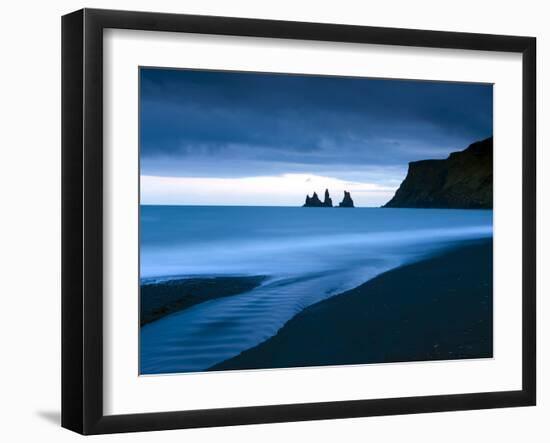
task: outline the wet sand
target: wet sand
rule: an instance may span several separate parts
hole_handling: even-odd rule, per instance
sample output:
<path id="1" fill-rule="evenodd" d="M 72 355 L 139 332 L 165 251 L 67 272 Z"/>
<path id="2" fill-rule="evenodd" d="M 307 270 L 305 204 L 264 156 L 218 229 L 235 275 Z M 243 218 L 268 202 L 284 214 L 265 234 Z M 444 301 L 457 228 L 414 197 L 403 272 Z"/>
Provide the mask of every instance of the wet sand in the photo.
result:
<path id="1" fill-rule="evenodd" d="M 254 369 L 397 362 L 478 358 L 489 358 L 493 356 L 492 317 L 492 239 L 465 243 L 432 258 L 388 271 L 356 288 L 310 306 L 286 323 L 275 335 L 259 345 L 214 366 L 210 370 Z"/>
<path id="2" fill-rule="evenodd" d="M 234 277 L 191 278 L 181 279 L 176 279 L 155 283 L 142 284 L 140 288 L 141 295 L 140 304 L 140 325 L 142 326 L 170 314 L 209 300 L 238 294 L 249 291 L 260 285 L 267 278 L 263 276 L 238 276 Z"/>

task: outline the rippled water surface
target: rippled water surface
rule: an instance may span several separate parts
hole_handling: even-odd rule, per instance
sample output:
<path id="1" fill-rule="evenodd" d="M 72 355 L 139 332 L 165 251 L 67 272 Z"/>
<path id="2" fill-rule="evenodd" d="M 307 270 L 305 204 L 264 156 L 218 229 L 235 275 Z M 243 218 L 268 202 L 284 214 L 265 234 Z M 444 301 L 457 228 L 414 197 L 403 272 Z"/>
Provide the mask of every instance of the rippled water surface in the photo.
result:
<path id="1" fill-rule="evenodd" d="M 140 222 L 141 276 L 143 282 L 185 277 L 232 275 L 265 275 L 269 277 L 262 285 L 249 292 L 208 301 L 160 319 L 141 328 L 140 347 L 140 365 L 142 374 L 153 374 L 202 371 L 259 343 L 273 335 L 291 318 L 307 306 L 356 286 L 383 272 L 405 263 L 418 260 L 459 241 L 492 236 L 492 211 L 419 209 L 339 208 L 141 206 Z"/>

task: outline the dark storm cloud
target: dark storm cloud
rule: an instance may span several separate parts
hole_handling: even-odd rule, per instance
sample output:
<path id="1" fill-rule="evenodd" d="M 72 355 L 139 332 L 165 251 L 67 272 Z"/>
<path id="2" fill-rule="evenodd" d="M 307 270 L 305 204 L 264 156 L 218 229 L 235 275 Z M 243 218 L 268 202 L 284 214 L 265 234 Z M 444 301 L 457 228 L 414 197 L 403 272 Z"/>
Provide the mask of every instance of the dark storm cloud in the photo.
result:
<path id="1" fill-rule="evenodd" d="M 492 134 L 492 86 L 488 85 L 333 77 L 153 69 L 141 69 L 140 135 L 141 139 L 142 173 L 160 175 L 247 176 L 292 172 L 329 173 L 339 177 L 373 168 L 405 168 L 409 161 L 427 158 L 440 158 Z"/>

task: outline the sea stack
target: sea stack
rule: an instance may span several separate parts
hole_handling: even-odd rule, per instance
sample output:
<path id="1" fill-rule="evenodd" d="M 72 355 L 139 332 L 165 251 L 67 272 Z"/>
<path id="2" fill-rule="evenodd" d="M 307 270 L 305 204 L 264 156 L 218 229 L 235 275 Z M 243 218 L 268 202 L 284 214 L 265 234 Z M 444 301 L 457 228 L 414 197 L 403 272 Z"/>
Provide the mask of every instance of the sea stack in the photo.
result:
<path id="1" fill-rule="evenodd" d="M 304 203 L 303 207 L 323 207 L 323 202 L 321 202 L 316 192 L 314 192 L 311 198 L 308 194 L 306 197 L 305 204 Z"/>
<path id="2" fill-rule="evenodd" d="M 332 200 L 330 197 L 328 189 L 326 189 L 325 192 L 324 201 L 321 201 L 318 196 L 316 192 L 313 193 L 312 197 L 306 196 L 305 205 L 304 203 L 303 207 L 333 207 Z"/>
<path id="3" fill-rule="evenodd" d="M 339 203 L 339 207 L 349 208 L 353 208 L 354 207 L 354 203 L 351 197 L 351 196 L 350 192 L 346 191 L 344 191 L 344 197 L 342 201 L 342 202 Z"/>
<path id="4" fill-rule="evenodd" d="M 326 188 L 324 196 L 324 201 L 320 200 L 316 192 L 314 192 L 312 196 L 307 195 L 303 207 L 333 207 L 333 203 L 328 190 Z M 354 207 L 354 203 L 351 197 L 350 192 L 344 190 L 344 198 L 340 203 L 338 207 Z"/>
<path id="5" fill-rule="evenodd" d="M 333 207 L 332 200 L 330 197 L 328 189 L 326 189 L 325 192 L 324 200 L 323 205 L 325 207 Z"/>

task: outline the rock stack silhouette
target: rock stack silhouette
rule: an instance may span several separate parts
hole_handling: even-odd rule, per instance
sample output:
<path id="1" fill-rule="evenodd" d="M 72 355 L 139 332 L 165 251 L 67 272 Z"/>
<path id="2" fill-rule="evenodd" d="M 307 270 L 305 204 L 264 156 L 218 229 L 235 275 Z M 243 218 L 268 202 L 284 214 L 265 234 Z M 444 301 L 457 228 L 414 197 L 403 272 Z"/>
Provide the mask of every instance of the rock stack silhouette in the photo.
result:
<path id="1" fill-rule="evenodd" d="M 346 191 L 344 191 L 344 197 L 342 201 L 342 202 L 339 203 L 339 207 L 349 208 L 353 208 L 354 207 L 354 203 L 351 197 L 351 196 L 350 192 Z"/>
<path id="2" fill-rule="evenodd" d="M 314 192 L 312 196 L 307 195 L 303 207 L 333 207 L 332 199 L 331 198 L 328 189 L 325 189 L 324 201 L 320 200 L 316 192 Z M 348 191 L 344 191 L 344 198 L 338 207 L 354 207 L 354 204 L 350 194 Z"/>

